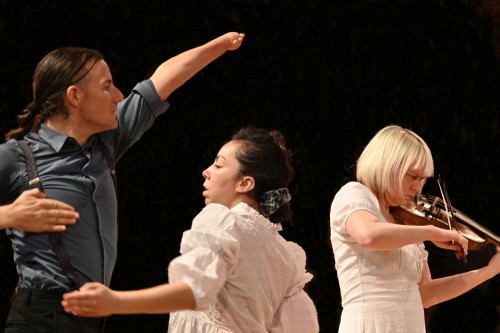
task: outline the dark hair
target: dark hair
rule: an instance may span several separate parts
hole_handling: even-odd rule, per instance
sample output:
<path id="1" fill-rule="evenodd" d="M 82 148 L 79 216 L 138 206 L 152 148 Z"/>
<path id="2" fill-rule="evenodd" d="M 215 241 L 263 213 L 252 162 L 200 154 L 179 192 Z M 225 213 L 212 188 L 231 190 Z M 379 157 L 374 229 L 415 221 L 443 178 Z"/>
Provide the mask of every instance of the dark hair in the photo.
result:
<path id="1" fill-rule="evenodd" d="M 284 136 L 279 131 L 262 129 L 251 126 L 248 126 L 241 129 L 232 136 L 232 140 L 240 142 L 242 147 L 234 154 L 240 165 L 239 174 L 253 177 L 255 181 L 255 185 L 254 190 L 250 194 L 253 199 L 260 203 L 262 197 L 265 192 L 282 188 L 286 188 L 292 180 L 295 174 L 291 161 L 292 153 L 286 146 Z M 291 220 L 292 216 L 292 212 L 289 203 L 285 203 L 274 213 L 269 216 L 270 221 L 274 223 Z"/>
<path id="2" fill-rule="evenodd" d="M 17 116 L 17 121 L 18 127 L 9 131 L 5 136 L 6 140 L 13 138 L 21 138 L 30 131 L 36 131 L 41 119 L 46 119 L 59 112 L 67 117 L 68 113 L 64 105 L 64 95 L 67 88 L 83 79 L 97 62 L 104 59 L 103 55 L 99 51 L 91 49 L 74 47 L 63 47 L 50 52 L 39 62 L 35 70 L 32 81 L 33 91 L 33 102 L 24 108 L 21 114 Z"/>

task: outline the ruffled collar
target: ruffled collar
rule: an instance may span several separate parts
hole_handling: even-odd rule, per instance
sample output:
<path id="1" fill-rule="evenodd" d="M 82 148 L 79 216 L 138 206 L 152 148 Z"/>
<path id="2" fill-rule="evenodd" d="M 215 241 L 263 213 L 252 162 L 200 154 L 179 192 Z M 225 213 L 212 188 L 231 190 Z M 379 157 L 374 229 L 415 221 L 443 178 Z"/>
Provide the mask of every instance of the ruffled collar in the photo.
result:
<path id="1" fill-rule="evenodd" d="M 232 212 L 238 215 L 249 218 L 259 225 L 260 225 L 273 232 L 278 232 L 282 230 L 282 227 L 280 223 L 275 223 L 277 224 L 271 222 L 266 218 L 260 214 L 254 209 L 245 203 L 241 202 L 235 206 L 230 209 Z"/>

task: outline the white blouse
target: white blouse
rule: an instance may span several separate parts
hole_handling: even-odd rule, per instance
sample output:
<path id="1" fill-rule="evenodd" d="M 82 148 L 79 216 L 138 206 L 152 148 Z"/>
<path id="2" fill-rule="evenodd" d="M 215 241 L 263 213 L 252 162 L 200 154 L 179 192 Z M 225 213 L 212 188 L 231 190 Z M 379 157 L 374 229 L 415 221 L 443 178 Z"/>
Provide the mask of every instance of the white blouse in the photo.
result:
<path id="1" fill-rule="evenodd" d="M 316 309 L 312 301 L 302 288 L 313 278 L 305 269 L 306 257 L 302 248 L 293 242 L 288 242 L 278 233 L 281 229 L 280 225 L 273 224 L 243 202 L 231 209 L 219 204 L 208 204 L 193 220 L 192 228 L 184 233 L 181 244 L 180 255 L 169 264 L 169 282 L 183 281 L 191 287 L 196 303 L 195 311 L 178 311 L 170 314 L 169 332 L 195 332 L 210 333 L 259 332 L 315 333 L 319 331 Z"/>
<path id="2" fill-rule="evenodd" d="M 365 210 L 373 214 L 382 223 L 387 223 L 380 210 L 379 202 L 373 193 L 365 186 L 356 182 L 350 182 L 341 188 L 337 193 L 332 203 L 330 215 L 331 240 L 335 261 L 335 265 L 340 286 L 343 310 L 339 332 L 355 333 L 360 332 L 366 333 L 371 332 L 397 333 L 404 332 L 425 332 L 425 328 L 423 306 L 417 284 L 422 276 L 423 262 L 429 257 L 423 243 L 412 244 L 390 251 L 375 250 L 364 248 L 357 244 L 347 231 L 345 225 L 347 219 L 354 211 Z"/>

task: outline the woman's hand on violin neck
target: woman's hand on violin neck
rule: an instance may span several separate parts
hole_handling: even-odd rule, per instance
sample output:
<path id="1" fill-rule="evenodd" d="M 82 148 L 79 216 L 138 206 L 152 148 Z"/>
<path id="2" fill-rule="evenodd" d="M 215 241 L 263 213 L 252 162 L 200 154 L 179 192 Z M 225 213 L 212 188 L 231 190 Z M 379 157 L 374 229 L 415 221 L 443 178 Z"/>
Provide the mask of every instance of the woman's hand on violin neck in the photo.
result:
<path id="1" fill-rule="evenodd" d="M 432 241 L 437 247 L 448 250 L 457 251 L 461 252 L 462 250 L 462 246 L 457 243 L 454 243 L 450 241 L 445 242 L 443 241 Z"/>
<path id="2" fill-rule="evenodd" d="M 467 255 L 468 251 L 468 240 L 463 236 L 455 230 L 450 230 L 442 229 L 435 227 L 434 228 L 437 233 L 436 236 L 430 239 L 435 245 L 441 248 L 456 251 L 463 252 L 464 255 Z"/>

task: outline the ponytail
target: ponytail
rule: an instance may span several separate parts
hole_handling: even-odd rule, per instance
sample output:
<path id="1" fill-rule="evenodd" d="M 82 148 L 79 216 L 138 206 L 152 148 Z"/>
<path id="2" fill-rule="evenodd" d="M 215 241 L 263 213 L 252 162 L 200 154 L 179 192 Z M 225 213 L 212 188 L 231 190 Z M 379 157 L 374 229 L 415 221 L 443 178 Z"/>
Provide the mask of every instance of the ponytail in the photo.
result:
<path id="1" fill-rule="evenodd" d="M 27 133 L 31 132 L 35 132 L 38 128 L 41 118 L 40 111 L 41 113 L 41 106 L 37 103 L 33 102 L 27 106 L 23 110 L 21 114 L 17 116 L 17 121 L 18 127 L 10 130 L 5 136 L 6 141 L 13 139 L 20 139 L 24 137 Z"/>

